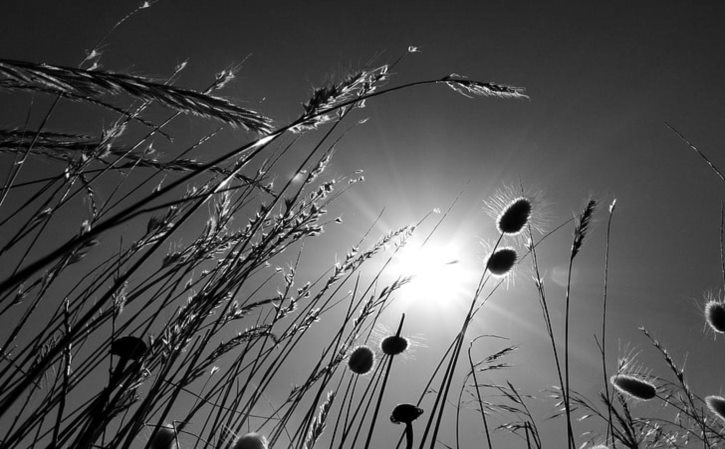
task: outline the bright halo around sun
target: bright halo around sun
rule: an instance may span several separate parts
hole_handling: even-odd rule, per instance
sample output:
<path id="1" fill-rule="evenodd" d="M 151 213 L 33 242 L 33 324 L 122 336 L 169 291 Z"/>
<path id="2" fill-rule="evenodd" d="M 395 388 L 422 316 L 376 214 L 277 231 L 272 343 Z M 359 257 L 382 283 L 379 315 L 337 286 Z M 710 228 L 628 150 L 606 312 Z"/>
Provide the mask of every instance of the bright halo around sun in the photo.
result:
<path id="1" fill-rule="evenodd" d="M 462 297 L 467 297 L 473 294 L 478 275 L 461 256 L 466 253 L 460 246 L 452 243 L 448 244 L 438 244 L 430 241 L 423 245 L 410 242 L 399 251 L 393 258 L 391 270 L 398 276 L 411 276 L 411 281 L 401 288 L 398 300 L 403 303 L 404 308 L 423 308 L 433 311 L 449 310 L 455 305 L 461 302 Z"/>

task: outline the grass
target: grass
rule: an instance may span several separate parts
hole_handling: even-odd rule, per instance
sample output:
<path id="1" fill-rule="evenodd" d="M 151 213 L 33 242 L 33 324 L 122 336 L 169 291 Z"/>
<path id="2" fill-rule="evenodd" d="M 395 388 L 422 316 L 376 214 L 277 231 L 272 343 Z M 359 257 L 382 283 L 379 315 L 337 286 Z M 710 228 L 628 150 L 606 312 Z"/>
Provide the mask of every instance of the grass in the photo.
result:
<path id="1" fill-rule="evenodd" d="M 376 237 L 372 227 L 350 246 L 346 255 L 309 280 L 301 279 L 308 242 L 325 238 L 324 229 L 345 224 L 327 213 L 360 179 L 357 174 L 328 179 L 326 170 L 350 116 L 368 100 L 423 85 L 441 85 L 467 97 L 526 98 L 523 89 L 451 75 L 394 85 L 389 65 L 366 68 L 314 91 L 297 118 L 279 126 L 258 112 L 242 108 L 216 95 L 235 75 L 224 70 L 201 92 L 173 85 L 183 65 L 164 82 L 90 68 L 91 59 L 73 68 L 0 59 L 0 89 L 51 97 L 38 128 L 0 129 L 0 150 L 13 162 L 0 191 L 3 260 L 7 260 L 0 281 L 0 317 L 6 325 L 0 355 L 0 436 L 3 448 L 48 447 L 180 448 L 375 447 L 384 420 L 405 425 L 395 447 L 465 447 L 461 440 L 463 414 L 479 418 L 486 448 L 507 447 L 498 434 L 512 432 L 528 448 L 548 447 L 533 403 L 540 401 L 508 381 L 495 383 L 490 373 L 512 369 L 506 359 L 517 347 L 507 344 L 476 361 L 472 350 L 483 341 L 506 341 L 497 335 L 468 335 L 472 323 L 516 266 L 530 263 L 552 359 L 548 374 L 555 384 L 549 406 L 569 447 L 721 447 L 725 442 L 722 396 L 697 396 L 670 354 L 646 329 L 642 332 L 665 362 L 671 381 L 637 368 L 631 357 L 621 360 L 614 374 L 607 367 L 607 281 L 614 201 L 609 208 L 600 336 L 602 395 L 594 401 L 574 391 L 569 356 L 573 265 L 598 207 L 592 199 L 577 217 L 542 235 L 533 221 L 538 203 L 522 192 L 494 200 L 498 234 L 453 340 L 434 366 L 415 367 L 420 395 L 394 407 L 388 399 L 395 358 L 410 349 L 402 315 L 397 330 L 378 342 L 373 335 L 408 278 L 383 281 L 392 258 L 431 216 Z M 246 130 L 248 141 L 202 163 L 189 157 L 197 148 L 214 143 L 217 130 L 201 136 L 168 159 L 159 158 L 150 147 L 154 138 L 172 139 L 166 130 L 181 114 Z M 573 222 L 562 330 L 552 324 L 553 307 L 543 282 L 537 246 L 550 235 Z M 70 101 L 115 114 L 115 121 L 99 136 L 84 135 L 79 129 L 51 130 L 45 128 L 59 104 Z M 307 377 L 280 396 L 280 384 L 297 358 L 311 358 Z M 704 317 L 715 332 L 722 332 L 721 302 L 711 301 Z M 23 174 L 31 160 L 48 160 L 54 169 L 29 181 Z M 167 115 L 157 121 L 144 116 L 153 105 L 166 107 Z M 580 421 L 595 422 L 598 433 L 584 436 Z M 45 241 L 48 233 L 73 228 L 73 235 Z M 650 416 L 641 401 L 669 406 Z M 285 180 L 278 172 L 293 161 L 295 176 Z M 454 429 L 455 443 L 442 441 L 445 427 Z M 327 337 L 311 346 L 317 328 L 325 329 Z M 672 128 L 721 177 L 711 161 Z M 449 215 L 444 212 L 425 241 Z M 86 205 L 84 215 L 78 219 L 78 204 Z M 312 145 L 301 144 L 300 136 L 310 137 Z"/>

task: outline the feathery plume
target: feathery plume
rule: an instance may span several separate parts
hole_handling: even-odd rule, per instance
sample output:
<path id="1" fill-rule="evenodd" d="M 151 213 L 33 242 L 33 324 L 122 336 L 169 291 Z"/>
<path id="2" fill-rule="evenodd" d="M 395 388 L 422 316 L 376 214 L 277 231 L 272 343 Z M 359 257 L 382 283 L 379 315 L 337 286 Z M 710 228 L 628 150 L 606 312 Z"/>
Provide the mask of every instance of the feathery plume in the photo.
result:
<path id="1" fill-rule="evenodd" d="M 304 111 L 300 123 L 293 128 L 292 132 L 300 132 L 313 129 L 334 119 L 332 112 L 344 104 L 348 104 L 357 98 L 361 98 L 374 92 L 388 77 L 388 66 L 384 65 L 374 69 L 359 71 L 348 76 L 340 82 L 315 89 L 312 96 L 303 106 Z M 363 101 L 351 104 L 359 108 L 364 107 Z"/>
<path id="2" fill-rule="evenodd" d="M 328 415 L 335 397 L 335 391 L 329 392 L 325 401 L 320 407 L 319 414 L 313 418 L 306 438 L 304 442 L 303 449 L 312 449 L 323 433 L 325 429 Z"/>

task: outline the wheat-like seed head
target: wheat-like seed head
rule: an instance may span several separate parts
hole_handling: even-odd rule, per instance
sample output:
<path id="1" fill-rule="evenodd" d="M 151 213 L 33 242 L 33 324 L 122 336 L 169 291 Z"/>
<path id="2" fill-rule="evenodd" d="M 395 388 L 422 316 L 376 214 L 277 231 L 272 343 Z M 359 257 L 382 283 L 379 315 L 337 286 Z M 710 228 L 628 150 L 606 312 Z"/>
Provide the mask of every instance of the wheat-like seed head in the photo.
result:
<path id="1" fill-rule="evenodd" d="M 270 119 L 254 111 L 239 107 L 224 99 L 191 90 L 178 88 L 139 77 L 125 74 L 32 63 L 23 61 L 0 59 L 0 78 L 3 87 L 15 89 L 48 92 L 64 95 L 88 96 L 95 98 L 105 95 L 115 95 L 123 93 L 147 101 L 156 101 L 166 106 L 181 112 L 219 120 L 234 126 L 239 126 L 261 134 L 268 134 L 272 130 Z"/>
<path id="2" fill-rule="evenodd" d="M 441 79 L 449 87 L 456 92 L 468 98 L 479 97 L 490 97 L 509 98 L 526 99 L 530 98 L 524 93 L 526 88 L 510 86 L 489 82 L 485 82 L 475 81 L 458 74 L 452 74 Z"/>

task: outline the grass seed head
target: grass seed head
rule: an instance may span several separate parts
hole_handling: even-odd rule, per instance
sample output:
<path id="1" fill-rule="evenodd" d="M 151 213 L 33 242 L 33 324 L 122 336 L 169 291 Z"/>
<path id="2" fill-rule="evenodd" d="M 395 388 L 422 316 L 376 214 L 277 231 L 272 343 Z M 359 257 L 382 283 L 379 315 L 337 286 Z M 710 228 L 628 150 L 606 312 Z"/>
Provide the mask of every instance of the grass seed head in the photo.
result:
<path id="1" fill-rule="evenodd" d="M 399 404 L 394 408 L 390 417 L 391 422 L 398 424 L 399 423 L 410 423 L 419 417 L 424 411 L 420 408 L 412 404 L 405 403 Z"/>
<path id="2" fill-rule="evenodd" d="M 260 434 L 255 432 L 251 432 L 237 438 L 234 442 L 232 448 L 235 449 L 268 449 L 268 444 L 267 440 L 264 436 Z"/>
<path id="3" fill-rule="evenodd" d="M 396 335 L 392 335 L 383 339 L 381 343 L 381 349 L 384 354 L 393 356 L 398 355 L 404 352 L 408 347 L 408 341 L 406 338 Z"/>
<path id="4" fill-rule="evenodd" d="M 656 396 L 656 387 L 650 382 L 638 377 L 626 374 L 615 374 L 610 379 L 610 383 L 620 392 L 636 399 L 645 400 L 650 400 Z"/>
<path id="5" fill-rule="evenodd" d="M 515 250 L 511 248 L 502 248 L 497 250 L 489 256 L 486 267 L 491 274 L 501 277 L 507 275 L 513 267 L 517 260 L 517 254 Z"/>
<path id="6" fill-rule="evenodd" d="M 713 331 L 720 334 L 725 333 L 725 303 L 714 300 L 706 302 L 705 309 L 705 317 L 708 324 Z"/>
<path id="7" fill-rule="evenodd" d="M 145 344 L 143 340 L 137 337 L 129 336 L 116 339 L 112 342 L 110 352 L 113 355 L 118 355 L 121 359 L 138 360 L 144 356 L 148 349 L 147 345 Z"/>
<path id="8" fill-rule="evenodd" d="M 719 418 L 725 421 L 725 400 L 722 396 L 710 395 L 705 398 L 706 404 L 709 410 Z"/>
<path id="9" fill-rule="evenodd" d="M 512 235 L 516 235 L 521 232 L 531 216 L 532 210 L 532 203 L 528 198 L 522 197 L 518 197 L 508 204 L 498 217 L 496 223 L 498 231 L 503 234 Z"/>
<path id="10" fill-rule="evenodd" d="M 535 234 L 543 234 L 551 219 L 548 215 L 549 203 L 545 200 L 542 192 L 532 190 L 523 186 L 503 185 L 494 192 L 490 197 L 483 201 L 483 210 L 493 220 L 498 232 L 505 236 L 523 240 L 529 236 L 529 230 Z"/>
<path id="11" fill-rule="evenodd" d="M 148 444 L 150 449 L 176 449 L 176 434 L 172 425 L 167 424 L 156 429 L 153 433 Z"/>
<path id="12" fill-rule="evenodd" d="M 375 359 L 373 350 L 366 346 L 359 346 L 353 350 L 348 359 L 348 367 L 354 374 L 363 375 L 369 372 L 373 368 Z"/>

